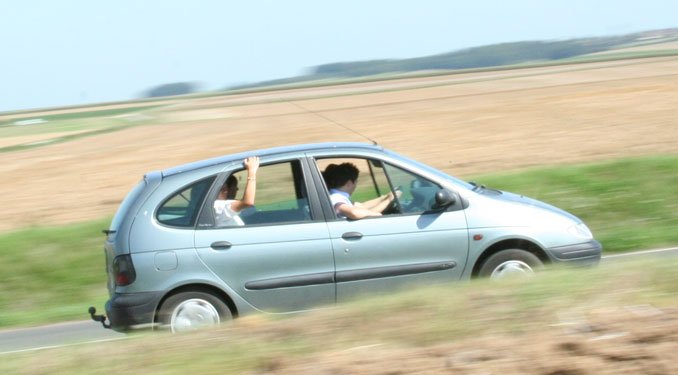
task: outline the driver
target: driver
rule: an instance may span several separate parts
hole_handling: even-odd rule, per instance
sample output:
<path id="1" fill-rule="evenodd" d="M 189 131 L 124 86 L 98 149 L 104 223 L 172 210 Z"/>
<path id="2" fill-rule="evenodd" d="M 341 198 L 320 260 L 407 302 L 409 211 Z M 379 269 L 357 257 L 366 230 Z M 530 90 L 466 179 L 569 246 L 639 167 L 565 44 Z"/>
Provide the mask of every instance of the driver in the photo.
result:
<path id="1" fill-rule="evenodd" d="M 358 168 L 353 163 L 343 163 L 341 164 L 331 164 L 327 166 L 322 174 L 330 194 L 330 199 L 335 212 L 339 218 L 360 219 L 373 216 L 381 216 L 383 211 L 396 199 L 392 192 L 362 203 L 358 202 L 353 202 L 349 199 L 356 187 L 359 174 Z M 398 190 L 396 196 L 400 195 Z"/>

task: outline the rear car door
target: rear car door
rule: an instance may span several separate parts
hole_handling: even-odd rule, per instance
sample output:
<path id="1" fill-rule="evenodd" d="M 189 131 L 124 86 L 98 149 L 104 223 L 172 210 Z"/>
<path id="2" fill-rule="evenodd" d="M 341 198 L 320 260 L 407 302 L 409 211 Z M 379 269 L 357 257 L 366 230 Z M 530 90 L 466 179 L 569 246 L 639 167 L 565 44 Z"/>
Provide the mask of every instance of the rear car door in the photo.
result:
<path id="1" fill-rule="evenodd" d="M 228 287 L 258 310 L 274 312 L 298 311 L 319 304 L 333 303 L 335 299 L 334 274 L 334 258 L 326 227 L 314 185 L 307 182 L 309 171 L 308 163 L 302 159 L 280 160 L 262 160 L 257 177 L 256 206 L 240 214 L 245 226 L 215 227 L 213 216 L 212 203 L 216 197 L 216 191 L 232 172 L 240 179 L 240 192 L 244 191 L 245 177 L 244 171 L 231 171 L 220 176 L 211 193 L 203 210 L 195 237 L 195 247 L 200 258 Z"/>

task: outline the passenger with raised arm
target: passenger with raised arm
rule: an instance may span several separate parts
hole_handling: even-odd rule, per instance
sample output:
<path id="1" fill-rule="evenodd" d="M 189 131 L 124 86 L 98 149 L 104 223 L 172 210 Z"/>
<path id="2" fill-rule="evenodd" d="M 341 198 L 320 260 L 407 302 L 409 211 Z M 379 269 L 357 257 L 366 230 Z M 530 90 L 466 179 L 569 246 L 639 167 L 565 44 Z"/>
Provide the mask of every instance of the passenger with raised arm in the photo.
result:
<path id="1" fill-rule="evenodd" d="M 242 226 L 244 223 L 239 215 L 241 211 L 254 205 L 256 189 L 256 174 L 259 167 L 259 157 L 253 156 L 244 160 L 244 165 L 247 171 L 247 179 L 244 193 L 241 200 L 235 199 L 238 190 L 238 182 L 236 177 L 232 173 L 228 178 L 220 190 L 217 198 L 214 202 L 215 223 L 217 227 L 228 226 Z"/>

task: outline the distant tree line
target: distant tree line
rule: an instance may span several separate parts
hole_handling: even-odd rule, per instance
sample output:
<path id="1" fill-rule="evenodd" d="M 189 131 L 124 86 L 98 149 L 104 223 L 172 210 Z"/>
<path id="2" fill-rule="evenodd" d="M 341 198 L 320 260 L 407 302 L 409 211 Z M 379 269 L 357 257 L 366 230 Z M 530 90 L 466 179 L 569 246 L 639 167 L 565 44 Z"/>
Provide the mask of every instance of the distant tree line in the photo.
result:
<path id="1" fill-rule="evenodd" d="M 171 96 L 184 95 L 194 93 L 198 91 L 198 84 L 191 82 L 179 82 L 173 83 L 163 84 L 150 89 L 145 93 L 145 97 L 160 97 Z"/>
<path id="2" fill-rule="evenodd" d="M 224 90 L 231 90 L 293 84 L 311 81 L 317 81 L 347 78 L 357 78 L 392 73 L 402 73 L 422 71 L 455 70 L 504 66 L 532 62 L 555 61 L 620 48 L 643 40 L 661 37 L 670 37 L 678 40 L 678 29 L 666 29 L 647 31 L 619 36 L 574 39 L 559 41 L 527 41 L 489 45 L 429 56 L 405 59 L 386 59 L 366 61 L 342 62 L 320 65 L 311 69 L 309 73 L 298 76 L 228 87 Z M 183 95 L 198 92 L 198 84 L 191 82 L 179 82 L 160 85 L 145 92 L 145 97 L 157 97 Z"/>
<path id="3" fill-rule="evenodd" d="M 477 47 L 436 55 L 406 59 L 391 59 L 364 61 L 331 63 L 318 66 L 312 69 L 310 73 L 306 75 L 231 87 L 227 89 L 237 89 L 286 84 L 335 78 L 351 78 L 398 72 L 411 72 L 429 70 L 447 70 L 481 68 L 518 64 L 527 62 L 550 61 L 564 59 L 613 49 L 635 41 L 642 35 L 638 33 L 621 36 L 576 39 L 561 41 L 530 41 L 506 43 Z"/>
<path id="4" fill-rule="evenodd" d="M 575 40 L 556 42 L 543 42 L 539 41 L 507 43 L 471 48 L 454 52 L 424 57 L 398 60 L 380 60 L 328 64 L 317 66 L 312 74 L 324 76 L 358 77 L 393 72 L 408 72 L 426 70 L 445 70 L 479 68 L 495 66 L 511 65 L 525 62 L 558 60 L 607 50 L 617 45 L 618 42 L 588 39 L 587 41 Z"/>

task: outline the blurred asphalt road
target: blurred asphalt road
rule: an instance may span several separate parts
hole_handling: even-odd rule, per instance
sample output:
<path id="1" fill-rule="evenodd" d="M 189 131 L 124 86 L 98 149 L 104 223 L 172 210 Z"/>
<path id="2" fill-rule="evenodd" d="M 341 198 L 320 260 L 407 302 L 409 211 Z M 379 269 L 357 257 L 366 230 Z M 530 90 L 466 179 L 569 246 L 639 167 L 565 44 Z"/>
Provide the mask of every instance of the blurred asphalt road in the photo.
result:
<path id="1" fill-rule="evenodd" d="M 103 328 L 100 322 L 89 321 L 62 323 L 51 325 L 28 328 L 0 330 L 0 355 L 21 352 L 34 351 L 54 347 L 62 347 L 72 345 L 80 345 L 95 344 L 99 342 L 125 339 L 128 335 Z M 634 258 L 640 256 L 647 256 L 674 257 L 678 256 L 678 247 L 662 249 L 650 250 L 604 256 L 602 262 L 608 262 Z M 85 309 L 82 314 L 85 315 Z"/>
<path id="2" fill-rule="evenodd" d="M 94 342 L 124 339 L 127 335 L 103 328 L 101 323 L 90 320 L 88 321 L 61 323 L 57 324 L 30 328 L 12 329 L 0 331 L 0 355 L 5 354 L 26 351 L 38 350 L 53 347 L 60 347 L 77 344 L 96 343 Z"/>

